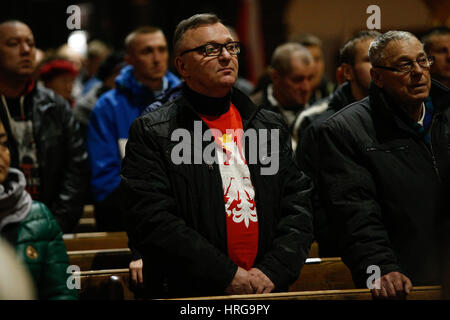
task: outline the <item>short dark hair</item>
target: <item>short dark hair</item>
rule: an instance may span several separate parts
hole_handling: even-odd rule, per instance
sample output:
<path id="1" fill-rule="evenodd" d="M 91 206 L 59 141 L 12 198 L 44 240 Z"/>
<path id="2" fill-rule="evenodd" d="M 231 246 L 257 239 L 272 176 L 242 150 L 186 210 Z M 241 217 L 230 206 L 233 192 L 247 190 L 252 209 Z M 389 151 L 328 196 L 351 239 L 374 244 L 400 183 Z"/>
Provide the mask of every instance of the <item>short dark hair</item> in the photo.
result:
<path id="1" fill-rule="evenodd" d="M 445 27 L 437 27 L 430 30 L 421 38 L 422 43 L 424 44 L 424 51 L 428 53 L 431 48 L 433 44 L 432 38 L 435 36 L 445 35 L 449 35 L 450 33 L 450 28 L 443 26 Z"/>
<path id="2" fill-rule="evenodd" d="M 341 47 L 339 60 L 340 64 L 345 63 L 349 63 L 347 64 L 353 65 L 355 61 L 356 49 L 356 45 L 361 42 L 370 39 L 374 39 L 381 34 L 377 31 L 362 31 L 359 32 L 346 42 L 342 49 Z"/>
<path id="3" fill-rule="evenodd" d="M 191 17 L 181 21 L 177 26 L 174 33 L 173 41 L 173 45 L 175 56 L 178 56 L 180 52 L 180 45 L 184 35 L 188 30 L 196 28 L 200 26 L 206 25 L 210 25 L 218 23 L 222 23 L 222 22 L 215 13 L 203 13 L 202 14 L 198 14 L 191 16 Z"/>
<path id="4" fill-rule="evenodd" d="M 129 34 L 127 36 L 125 39 L 125 48 L 126 52 L 129 52 L 131 45 L 132 42 L 137 35 L 142 34 L 147 34 L 159 32 L 162 32 L 162 29 L 158 27 L 152 26 L 142 26 L 134 30 Z"/>

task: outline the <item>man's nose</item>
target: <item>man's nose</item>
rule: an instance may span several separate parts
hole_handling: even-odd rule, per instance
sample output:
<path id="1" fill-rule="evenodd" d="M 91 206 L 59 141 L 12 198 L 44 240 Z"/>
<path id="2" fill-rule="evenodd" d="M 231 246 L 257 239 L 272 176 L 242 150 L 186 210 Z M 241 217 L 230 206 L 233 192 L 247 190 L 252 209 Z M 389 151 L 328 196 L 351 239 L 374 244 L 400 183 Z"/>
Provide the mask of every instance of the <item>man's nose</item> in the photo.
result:
<path id="1" fill-rule="evenodd" d="M 311 84 L 311 80 L 307 79 L 306 79 L 300 83 L 300 87 L 302 91 L 308 92 L 311 91 L 312 86 Z"/>
<path id="2" fill-rule="evenodd" d="M 31 52 L 32 48 L 32 46 L 31 46 L 26 42 L 22 42 L 20 46 L 21 53 L 23 54 L 27 54 Z"/>
<path id="3" fill-rule="evenodd" d="M 220 56 L 219 54 L 219 59 L 230 60 L 231 60 L 232 56 L 226 48 L 227 47 L 222 47 L 222 50 Z"/>
<path id="4" fill-rule="evenodd" d="M 420 66 L 418 62 L 416 61 L 415 60 L 412 66 L 411 73 L 411 74 L 415 75 L 419 75 L 423 74 L 426 70 L 429 70 L 429 68 Z"/>

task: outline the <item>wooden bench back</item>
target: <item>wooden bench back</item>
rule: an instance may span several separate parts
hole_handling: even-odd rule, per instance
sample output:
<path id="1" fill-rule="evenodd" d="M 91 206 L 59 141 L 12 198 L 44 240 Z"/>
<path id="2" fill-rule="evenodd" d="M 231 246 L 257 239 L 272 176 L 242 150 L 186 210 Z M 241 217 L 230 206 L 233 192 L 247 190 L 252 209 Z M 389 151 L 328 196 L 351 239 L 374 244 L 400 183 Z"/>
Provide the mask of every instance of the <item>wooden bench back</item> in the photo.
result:
<path id="1" fill-rule="evenodd" d="M 95 232 L 91 233 L 86 233 L 64 234 L 63 237 L 66 247 L 67 251 L 93 250 L 104 249 L 119 249 L 128 248 L 128 238 L 126 232 Z"/>

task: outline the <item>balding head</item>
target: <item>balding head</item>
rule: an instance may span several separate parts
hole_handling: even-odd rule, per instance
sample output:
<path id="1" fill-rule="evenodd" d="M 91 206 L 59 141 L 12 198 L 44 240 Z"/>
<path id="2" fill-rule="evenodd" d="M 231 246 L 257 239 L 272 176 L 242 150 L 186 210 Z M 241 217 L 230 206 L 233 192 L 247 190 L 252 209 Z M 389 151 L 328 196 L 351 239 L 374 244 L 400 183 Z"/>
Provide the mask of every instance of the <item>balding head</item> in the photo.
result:
<path id="1" fill-rule="evenodd" d="M 9 20 L 0 24 L 0 71 L 2 79 L 13 79 L 30 77 L 33 73 L 35 68 L 35 56 L 36 52 L 34 38 L 32 31 L 25 23 L 17 20 Z"/>

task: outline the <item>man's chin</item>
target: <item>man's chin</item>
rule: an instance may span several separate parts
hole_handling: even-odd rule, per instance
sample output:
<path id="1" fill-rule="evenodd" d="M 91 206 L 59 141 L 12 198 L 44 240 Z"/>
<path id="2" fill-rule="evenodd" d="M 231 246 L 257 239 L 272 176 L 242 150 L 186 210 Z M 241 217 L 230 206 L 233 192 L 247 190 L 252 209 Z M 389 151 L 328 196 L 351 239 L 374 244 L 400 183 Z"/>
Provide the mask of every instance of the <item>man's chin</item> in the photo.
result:
<path id="1" fill-rule="evenodd" d="M 221 80 L 220 84 L 225 88 L 227 87 L 231 89 L 231 87 L 233 87 L 236 81 L 236 78 L 234 77 L 228 77 L 221 79 Z"/>
<path id="2" fill-rule="evenodd" d="M 23 78 L 27 78 L 33 75 L 35 71 L 35 69 L 31 68 L 22 68 L 24 69 L 20 69 L 13 73 L 18 77 Z"/>

